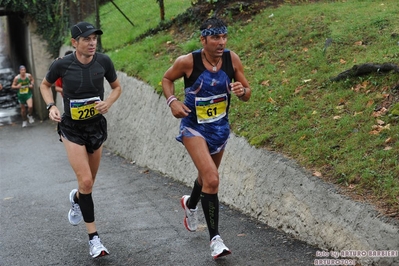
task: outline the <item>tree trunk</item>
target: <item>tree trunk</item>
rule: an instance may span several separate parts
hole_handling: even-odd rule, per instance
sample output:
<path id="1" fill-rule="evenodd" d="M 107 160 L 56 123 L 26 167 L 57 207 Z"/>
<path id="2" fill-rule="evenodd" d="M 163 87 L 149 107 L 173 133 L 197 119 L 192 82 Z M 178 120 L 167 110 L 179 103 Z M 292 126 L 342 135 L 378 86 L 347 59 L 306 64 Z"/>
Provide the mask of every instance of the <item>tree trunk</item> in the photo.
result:
<path id="1" fill-rule="evenodd" d="M 393 70 L 397 73 L 399 73 L 399 68 L 397 65 L 390 63 L 376 64 L 378 63 L 367 63 L 365 64 L 359 65 L 355 65 L 350 69 L 340 73 L 339 75 L 330 79 L 332 81 L 338 81 L 353 77 L 361 76 L 372 73 L 387 73 Z"/>
<path id="2" fill-rule="evenodd" d="M 158 0 L 160 8 L 160 17 L 161 21 L 164 21 L 165 19 L 165 11 L 164 4 L 164 0 Z"/>

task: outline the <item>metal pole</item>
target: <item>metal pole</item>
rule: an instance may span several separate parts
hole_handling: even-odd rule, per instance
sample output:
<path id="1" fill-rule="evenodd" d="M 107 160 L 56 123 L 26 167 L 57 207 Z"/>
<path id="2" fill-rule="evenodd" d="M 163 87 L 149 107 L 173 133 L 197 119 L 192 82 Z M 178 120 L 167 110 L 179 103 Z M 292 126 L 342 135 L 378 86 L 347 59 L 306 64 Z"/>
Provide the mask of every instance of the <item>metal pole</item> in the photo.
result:
<path id="1" fill-rule="evenodd" d="M 119 11 L 130 23 L 133 27 L 134 25 L 130 20 L 123 12 L 114 2 L 113 0 L 110 0 L 111 2 Z"/>
<path id="2" fill-rule="evenodd" d="M 96 28 L 99 29 L 101 28 L 100 22 L 99 7 L 99 0 L 94 0 L 95 8 Z M 98 36 L 97 47 L 99 52 L 103 52 L 103 49 L 101 40 L 101 36 L 102 35 Z"/>

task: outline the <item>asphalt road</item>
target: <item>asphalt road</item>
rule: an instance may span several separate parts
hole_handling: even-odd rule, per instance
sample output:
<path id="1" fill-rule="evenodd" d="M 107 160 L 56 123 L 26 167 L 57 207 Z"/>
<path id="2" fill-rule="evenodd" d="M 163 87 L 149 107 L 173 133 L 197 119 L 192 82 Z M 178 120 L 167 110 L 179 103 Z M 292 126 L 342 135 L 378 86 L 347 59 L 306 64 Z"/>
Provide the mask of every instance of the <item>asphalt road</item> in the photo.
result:
<path id="1" fill-rule="evenodd" d="M 199 231 L 193 233 L 186 231 L 183 225 L 183 211 L 180 206 L 180 199 L 182 195 L 190 193 L 190 188 L 172 179 L 150 169 L 140 167 L 129 161 L 116 155 L 105 149 L 93 193 L 97 226 L 101 239 L 110 252 L 110 256 L 94 259 L 89 256 L 88 239 L 84 224 L 73 226 L 68 223 L 67 214 L 70 206 L 68 197 L 69 193 L 77 184 L 74 174 L 68 162 L 64 148 L 55 131 L 55 123 L 48 121 L 38 122 L 21 129 L 21 121 L 9 125 L 0 126 L 0 194 L 1 198 L 0 221 L 0 266 L 67 265 L 191 265 L 214 265 L 291 266 L 313 265 L 317 249 L 266 225 L 258 222 L 225 205 L 221 205 L 220 214 L 220 231 L 225 243 L 231 250 L 232 254 L 215 261 L 210 255 L 208 234 L 200 205 Z"/>

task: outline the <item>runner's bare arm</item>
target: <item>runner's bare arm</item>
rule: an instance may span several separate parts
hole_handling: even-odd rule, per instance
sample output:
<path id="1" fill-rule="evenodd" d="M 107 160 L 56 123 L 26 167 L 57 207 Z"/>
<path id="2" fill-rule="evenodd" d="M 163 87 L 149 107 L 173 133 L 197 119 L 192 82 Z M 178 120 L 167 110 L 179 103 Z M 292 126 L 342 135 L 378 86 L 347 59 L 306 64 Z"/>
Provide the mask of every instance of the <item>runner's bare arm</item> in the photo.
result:
<path id="1" fill-rule="evenodd" d="M 30 73 L 29 75 L 30 83 L 29 88 L 33 88 L 34 83 L 34 79 L 32 75 Z"/>
<path id="2" fill-rule="evenodd" d="M 234 78 L 235 82 L 233 83 L 232 84 L 232 88 L 233 92 L 234 90 L 233 86 L 237 88 L 237 92 L 236 94 L 239 98 L 239 99 L 243 101 L 247 101 L 250 99 L 251 95 L 251 90 L 249 86 L 249 83 L 246 78 L 244 74 L 244 68 L 241 61 L 239 57 L 235 52 L 231 51 L 231 53 L 232 61 L 235 73 L 235 77 Z"/>
<path id="3" fill-rule="evenodd" d="M 17 77 L 15 77 L 11 86 L 12 89 L 19 89 L 21 86 L 22 85 L 18 83 L 18 81 Z"/>
<path id="4" fill-rule="evenodd" d="M 191 110 L 181 102 L 177 100 L 171 100 L 174 96 L 175 90 L 174 81 L 184 76 L 189 76 L 192 71 L 193 60 L 191 54 L 189 54 L 178 57 L 174 63 L 165 73 L 162 80 L 162 84 L 163 92 L 167 100 L 172 113 L 176 118 L 181 118 L 186 117 Z"/>
<path id="5" fill-rule="evenodd" d="M 97 102 L 95 108 L 102 114 L 104 114 L 108 112 L 108 111 L 116 100 L 118 99 L 122 92 L 122 89 L 119 81 L 117 78 L 117 80 L 111 83 L 110 84 L 112 90 L 108 97 L 103 101 Z"/>
<path id="6" fill-rule="evenodd" d="M 51 89 L 52 84 L 47 81 L 46 78 L 44 78 L 40 86 L 40 91 L 44 101 L 45 101 L 46 105 L 51 104 L 49 103 L 54 103 L 52 90 Z M 49 109 L 49 116 L 53 121 L 60 122 L 61 120 L 61 116 L 59 111 L 56 105 L 55 105 Z"/>

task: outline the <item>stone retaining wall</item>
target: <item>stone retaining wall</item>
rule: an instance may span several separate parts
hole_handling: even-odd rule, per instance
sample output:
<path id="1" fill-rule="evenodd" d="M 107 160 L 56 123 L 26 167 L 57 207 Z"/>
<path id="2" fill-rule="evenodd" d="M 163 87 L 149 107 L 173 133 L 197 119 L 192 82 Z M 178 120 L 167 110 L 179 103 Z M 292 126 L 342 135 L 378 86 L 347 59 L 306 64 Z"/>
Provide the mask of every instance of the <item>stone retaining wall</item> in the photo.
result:
<path id="1" fill-rule="evenodd" d="M 251 147 L 246 140 L 232 135 L 228 144 L 220 169 L 221 182 L 219 195 L 220 201 L 272 227 L 281 229 L 297 238 L 324 249 L 331 251 L 357 250 L 361 251 L 378 250 L 399 250 L 399 227 L 397 223 L 382 217 L 369 205 L 355 202 L 339 194 L 333 185 L 324 182 L 298 166 L 295 162 L 275 153 Z M 122 95 L 106 116 L 109 127 L 109 138 L 106 143 L 106 147 L 114 152 L 143 166 L 162 173 L 191 187 L 196 177 L 196 170 L 183 146 L 175 140 L 180 120 L 174 118 L 166 104 L 164 97 L 154 92 L 152 87 L 119 71 L 118 75 L 123 89 Z M 362 265 L 399 265 L 398 257 L 392 258 L 371 258 L 366 256 L 359 259 Z M 108 85 L 105 92 L 109 93 L 110 89 Z"/>

